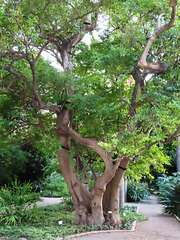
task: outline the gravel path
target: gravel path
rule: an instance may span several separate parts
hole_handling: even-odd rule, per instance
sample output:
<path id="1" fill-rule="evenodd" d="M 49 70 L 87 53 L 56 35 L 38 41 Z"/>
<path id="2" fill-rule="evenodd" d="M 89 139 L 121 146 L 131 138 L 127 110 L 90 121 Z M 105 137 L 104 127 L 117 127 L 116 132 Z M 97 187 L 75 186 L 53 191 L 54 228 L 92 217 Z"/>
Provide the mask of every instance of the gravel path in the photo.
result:
<path id="1" fill-rule="evenodd" d="M 136 230 L 133 232 L 123 232 L 117 231 L 119 232 L 101 233 L 93 234 L 82 236 L 72 238 L 70 239 L 83 240 L 137 240 L 180 240 L 180 222 L 172 216 L 168 215 L 162 214 L 162 206 L 157 203 L 157 199 L 155 196 L 151 196 L 150 200 L 145 200 L 138 204 L 139 208 L 139 212 L 143 215 L 148 217 L 148 220 L 140 223 L 137 223 Z"/>

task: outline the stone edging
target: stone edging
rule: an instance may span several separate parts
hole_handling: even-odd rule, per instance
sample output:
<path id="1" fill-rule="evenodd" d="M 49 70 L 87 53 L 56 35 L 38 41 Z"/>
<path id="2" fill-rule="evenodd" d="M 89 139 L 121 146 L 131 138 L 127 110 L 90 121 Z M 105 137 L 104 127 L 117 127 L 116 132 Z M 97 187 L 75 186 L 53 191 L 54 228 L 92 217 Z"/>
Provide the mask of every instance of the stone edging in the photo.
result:
<path id="1" fill-rule="evenodd" d="M 176 215 L 174 213 L 174 217 L 180 222 L 180 218 Z"/>
<path id="2" fill-rule="evenodd" d="M 116 233 L 121 232 L 134 232 L 136 228 L 137 221 L 134 221 L 132 224 L 132 228 L 129 230 L 108 230 L 92 231 L 83 233 L 71 235 L 63 238 L 57 238 L 57 240 L 72 239 L 88 235 L 96 234 L 107 233 L 112 233 L 116 232 L 114 233 L 118 232 Z M 139 206 L 137 206 L 137 214 L 139 210 Z"/>
<path id="3" fill-rule="evenodd" d="M 60 240 L 71 239 L 84 236 L 94 234 L 108 233 L 117 232 L 134 232 L 136 228 L 136 225 L 137 221 L 135 221 L 132 223 L 132 227 L 131 230 L 108 230 L 92 231 L 83 233 L 72 235 L 62 238 L 58 238 L 55 240 Z M 2 239 L 0 236 L 0 240 L 5 240 L 7 239 L 3 237 Z M 26 240 L 28 239 L 22 238 L 17 239 L 20 240 Z M 137 211 L 138 213 L 138 208 Z"/>
<path id="4" fill-rule="evenodd" d="M 94 231 L 82 233 L 68 236 L 64 238 L 59 238 L 56 240 L 69 239 L 73 239 L 79 237 L 95 234 L 107 233 L 111 233 L 126 232 L 132 232 L 136 230 L 134 229 L 130 229 L 132 230 L 106 230 Z"/>

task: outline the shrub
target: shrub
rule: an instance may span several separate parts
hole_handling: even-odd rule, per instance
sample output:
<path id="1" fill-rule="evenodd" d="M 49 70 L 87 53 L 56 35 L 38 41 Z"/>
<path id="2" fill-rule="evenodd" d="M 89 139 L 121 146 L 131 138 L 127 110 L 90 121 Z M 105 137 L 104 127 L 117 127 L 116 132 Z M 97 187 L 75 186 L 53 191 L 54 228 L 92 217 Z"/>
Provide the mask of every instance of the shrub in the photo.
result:
<path id="1" fill-rule="evenodd" d="M 54 172 L 50 175 L 48 175 L 42 184 L 43 190 L 41 195 L 43 196 L 64 197 L 70 197 L 70 194 L 68 188 L 64 179 L 60 173 Z"/>
<path id="2" fill-rule="evenodd" d="M 146 217 L 142 215 L 137 213 L 137 207 L 135 206 L 125 206 L 124 208 L 120 208 L 119 211 L 121 222 L 120 230 L 121 229 L 127 229 L 125 230 L 131 229 L 132 225 L 133 222 L 136 221 L 141 222 L 147 220 L 147 217 Z"/>
<path id="3" fill-rule="evenodd" d="M 9 184 L 16 179 L 16 178 L 22 182 L 33 181 L 31 182 L 37 181 L 43 178 L 43 170 L 46 164 L 48 156 L 39 151 L 38 148 L 30 143 L 24 145 L 20 147 L 20 146 L 8 144 L 3 144 L 6 146 L 2 146 L 1 139 L 0 141 L 0 186 L 4 186 L 5 184 Z"/>
<path id="4" fill-rule="evenodd" d="M 164 212 L 172 214 L 176 214 L 179 218 L 180 216 L 180 173 L 173 173 L 172 176 L 168 176 L 164 175 L 163 177 L 159 177 L 157 181 L 157 186 L 158 184 L 160 194 L 158 196 L 159 201 L 164 207 Z"/>
<path id="5" fill-rule="evenodd" d="M 2 186 L 11 182 L 12 181 L 23 172 L 25 171 L 25 167 L 27 160 L 28 162 L 27 157 L 28 157 L 27 152 L 23 151 L 19 146 L 10 145 L 6 144 L 8 145 L 3 148 L 1 146 L 1 140 L 0 142 L 0 186 Z"/>
<path id="6" fill-rule="evenodd" d="M 129 181 L 127 185 L 127 198 L 128 202 L 138 202 L 148 197 L 150 194 L 148 186 L 146 183 L 138 183 L 134 181 Z"/>
<path id="7" fill-rule="evenodd" d="M 36 194 L 31 192 L 32 188 L 32 184 L 31 183 L 27 183 L 21 184 L 16 180 L 12 183 L 12 186 L 10 187 L 5 186 L 0 189 L 0 223 L 2 223 L 8 225 L 15 225 L 22 222 L 32 218 L 33 217 L 36 210 L 36 206 L 35 201 L 39 198 L 38 194 Z M 29 209 L 30 205 L 33 205 L 33 209 L 31 212 Z"/>

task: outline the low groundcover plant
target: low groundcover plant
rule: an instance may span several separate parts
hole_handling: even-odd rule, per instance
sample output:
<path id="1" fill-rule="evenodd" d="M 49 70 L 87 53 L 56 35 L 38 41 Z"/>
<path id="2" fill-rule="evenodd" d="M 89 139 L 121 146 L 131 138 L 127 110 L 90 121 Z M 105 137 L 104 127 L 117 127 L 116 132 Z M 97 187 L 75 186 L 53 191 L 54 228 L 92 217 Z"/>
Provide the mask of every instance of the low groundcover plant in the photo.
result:
<path id="1" fill-rule="evenodd" d="M 26 183 L 22 184 L 16 180 L 12 183 L 12 187 L 5 186 L 0 188 L 0 222 L 1 224 L 10 225 L 17 225 L 23 222 L 25 222 L 30 220 L 36 216 L 35 211 L 36 213 L 36 207 L 37 209 L 35 202 L 38 198 L 38 196 L 36 193 L 32 193 L 32 184 L 30 183 Z M 29 211 L 30 207 L 30 205 L 32 209 L 33 210 Z"/>

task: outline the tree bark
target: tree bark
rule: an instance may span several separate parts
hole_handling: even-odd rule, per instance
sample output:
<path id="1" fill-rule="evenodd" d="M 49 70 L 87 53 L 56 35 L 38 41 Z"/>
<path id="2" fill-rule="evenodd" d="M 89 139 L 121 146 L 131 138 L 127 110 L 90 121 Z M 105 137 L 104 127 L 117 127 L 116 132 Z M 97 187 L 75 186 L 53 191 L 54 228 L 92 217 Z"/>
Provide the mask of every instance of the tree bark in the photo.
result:
<path id="1" fill-rule="evenodd" d="M 124 178 L 122 178 L 120 187 L 119 202 L 119 206 L 120 208 L 124 208 L 125 197 L 124 194 Z"/>
<path id="2" fill-rule="evenodd" d="M 147 62 L 146 59 L 147 56 L 149 51 L 155 40 L 159 35 L 170 28 L 174 27 L 175 18 L 177 14 L 177 1 L 175 0 L 170 0 L 170 6 L 172 9 L 172 13 L 170 21 L 166 24 L 162 26 L 159 26 L 159 22 L 158 25 L 157 30 L 153 33 L 146 46 L 142 54 L 138 63 L 138 67 L 140 67 L 151 70 L 155 73 L 158 74 L 163 74 L 167 72 L 168 68 L 169 67 L 167 63 L 163 62 L 161 63 Z M 161 15 L 159 16 L 162 16 L 162 13 Z M 163 14 L 164 15 L 164 12 Z"/>
<path id="3" fill-rule="evenodd" d="M 129 163 L 129 158 L 125 157 L 121 160 L 121 162 L 119 168 L 117 169 L 115 174 L 112 180 L 108 183 L 105 194 L 104 195 L 103 202 L 103 206 L 105 218 L 106 220 L 106 224 L 110 225 L 115 226 L 120 224 L 119 209 L 119 191 L 121 182 Z"/>

